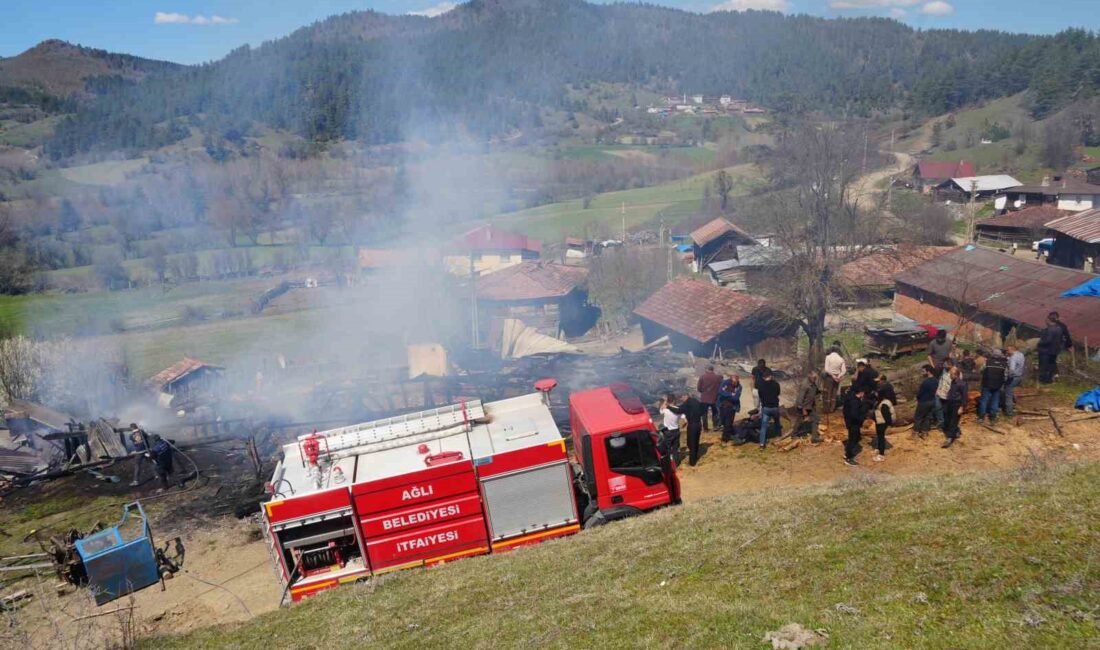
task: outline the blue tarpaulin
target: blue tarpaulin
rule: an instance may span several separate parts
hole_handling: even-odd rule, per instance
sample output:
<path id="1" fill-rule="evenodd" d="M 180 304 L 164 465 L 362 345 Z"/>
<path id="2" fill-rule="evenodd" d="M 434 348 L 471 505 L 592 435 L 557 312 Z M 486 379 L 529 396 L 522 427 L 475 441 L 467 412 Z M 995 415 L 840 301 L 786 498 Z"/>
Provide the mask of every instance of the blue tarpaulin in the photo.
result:
<path id="1" fill-rule="evenodd" d="M 1061 297 L 1087 296 L 1100 297 L 1100 277 L 1096 277 L 1086 282 L 1063 293 Z"/>
<path id="2" fill-rule="evenodd" d="M 689 252 L 693 250 L 693 246 L 689 245 L 680 245 L 676 247 L 679 252 L 684 253 Z"/>
<path id="3" fill-rule="evenodd" d="M 1100 387 L 1098 387 L 1080 394 L 1075 403 L 1075 408 L 1096 411 L 1100 411 Z"/>

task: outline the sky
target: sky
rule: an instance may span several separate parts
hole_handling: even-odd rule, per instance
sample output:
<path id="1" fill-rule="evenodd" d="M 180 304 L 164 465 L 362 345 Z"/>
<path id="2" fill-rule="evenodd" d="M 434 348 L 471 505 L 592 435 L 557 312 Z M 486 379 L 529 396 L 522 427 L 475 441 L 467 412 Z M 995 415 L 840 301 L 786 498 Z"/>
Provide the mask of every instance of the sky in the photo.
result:
<path id="1" fill-rule="evenodd" d="M 292 30 L 334 14 L 367 8 L 393 14 L 422 12 L 432 16 L 454 5 L 442 0 L 0 0 L 0 57 L 13 56 L 46 39 L 55 38 L 97 48 L 189 64 L 219 59 L 231 50 L 245 44 L 254 45 L 289 34 Z M 996 29 L 1015 32 L 1052 33 L 1072 26 L 1100 31 L 1100 0 L 856 0 L 649 0 L 656 3 L 702 13 L 717 10 L 767 9 L 824 16 L 892 16 L 916 28 Z"/>

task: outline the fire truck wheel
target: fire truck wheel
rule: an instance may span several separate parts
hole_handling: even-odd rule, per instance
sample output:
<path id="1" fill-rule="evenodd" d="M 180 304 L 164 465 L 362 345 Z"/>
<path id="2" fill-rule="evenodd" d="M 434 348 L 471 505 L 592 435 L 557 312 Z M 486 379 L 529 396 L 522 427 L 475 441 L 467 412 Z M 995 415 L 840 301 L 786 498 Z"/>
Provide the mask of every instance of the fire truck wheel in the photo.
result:
<path id="1" fill-rule="evenodd" d="M 586 519 L 583 525 L 584 530 L 605 525 L 608 521 L 604 514 L 598 510 Z"/>

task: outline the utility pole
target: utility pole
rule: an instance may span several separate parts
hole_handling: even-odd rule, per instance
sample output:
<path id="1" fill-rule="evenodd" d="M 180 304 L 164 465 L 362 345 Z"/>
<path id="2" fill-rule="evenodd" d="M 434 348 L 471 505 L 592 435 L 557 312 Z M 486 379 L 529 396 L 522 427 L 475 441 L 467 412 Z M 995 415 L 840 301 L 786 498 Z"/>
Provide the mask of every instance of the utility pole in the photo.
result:
<path id="1" fill-rule="evenodd" d="M 969 243 L 974 241 L 975 216 L 977 191 L 977 180 L 971 180 L 970 204 L 968 207 L 968 218 L 967 241 Z"/>
<path id="2" fill-rule="evenodd" d="M 896 161 L 900 162 L 900 160 L 897 156 L 894 150 L 895 142 L 895 130 L 892 126 L 891 131 L 889 151 L 890 155 L 895 157 Z M 887 209 L 892 211 L 892 193 L 893 181 L 888 183 L 887 190 Z M 899 170 L 904 173 L 906 169 Z"/>
<path id="3" fill-rule="evenodd" d="M 626 234 L 625 211 L 625 200 L 621 205 L 622 229 L 622 240 L 624 247 L 626 244 Z"/>
<path id="4" fill-rule="evenodd" d="M 863 155 L 862 159 L 861 170 L 861 176 L 866 174 L 867 163 L 868 149 L 868 133 L 865 125 L 864 132 Z"/>

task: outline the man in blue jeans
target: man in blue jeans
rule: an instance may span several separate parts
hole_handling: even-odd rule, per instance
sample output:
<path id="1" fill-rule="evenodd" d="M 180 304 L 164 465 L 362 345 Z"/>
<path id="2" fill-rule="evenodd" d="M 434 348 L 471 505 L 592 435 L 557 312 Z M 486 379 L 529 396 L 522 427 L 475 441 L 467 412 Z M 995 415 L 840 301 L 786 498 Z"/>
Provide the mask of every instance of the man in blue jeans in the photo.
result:
<path id="1" fill-rule="evenodd" d="M 994 352 L 989 357 L 981 374 L 981 390 L 977 416 L 977 420 L 981 422 L 987 417 L 991 425 L 994 421 L 999 410 L 999 400 L 1006 381 L 1006 369 L 1004 357 L 998 352 Z"/>
<path id="2" fill-rule="evenodd" d="M 1012 416 L 1014 411 L 1015 402 L 1014 389 L 1021 384 L 1025 368 L 1025 355 L 1014 345 L 1010 345 L 1005 348 L 1008 355 L 1007 363 L 1006 382 L 1003 392 L 1004 394 L 1003 409 L 1006 416 Z"/>
<path id="3" fill-rule="evenodd" d="M 782 435 L 782 424 L 780 420 L 779 398 L 780 392 L 780 385 L 774 380 L 770 369 L 765 369 L 762 374 L 763 379 L 755 385 L 761 402 L 761 421 L 759 438 L 761 450 L 766 449 L 767 434 L 773 418 L 778 425 L 779 435 Z"/>

